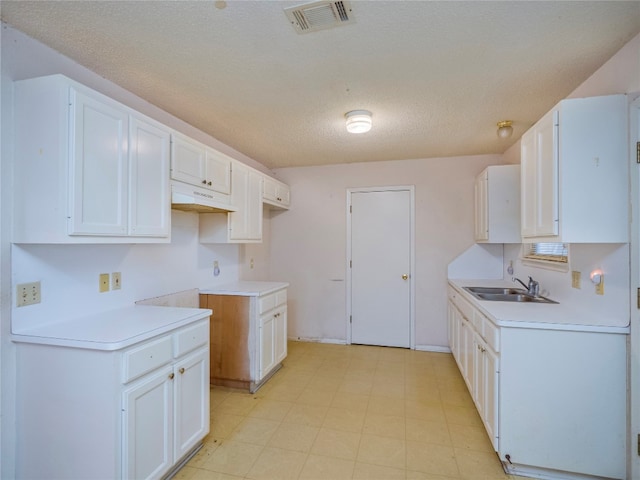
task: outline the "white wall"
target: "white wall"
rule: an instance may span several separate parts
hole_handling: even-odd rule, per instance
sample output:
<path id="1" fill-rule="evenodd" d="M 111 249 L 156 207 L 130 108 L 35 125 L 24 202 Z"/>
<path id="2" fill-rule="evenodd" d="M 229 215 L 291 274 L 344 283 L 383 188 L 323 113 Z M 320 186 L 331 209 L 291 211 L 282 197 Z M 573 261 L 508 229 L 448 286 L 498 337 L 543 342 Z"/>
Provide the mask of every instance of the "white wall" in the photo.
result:
<path id="1" fill-rule="evenodd" d="M 277 176 L 291 186 L 292 208 L 288 213 L 272 218 L 271 261 L 274 275 L 291 283 L 289 298 L 289 336 L 321 340 L 346 341 L 346 189 L 352 187 L 415 185 L 416 219 L 416 265 L 414 277 L 416 290 L 416 323 L 415 346 L 442 348 L 447 346 L 446 315 L 446 290 L 447 264 L 473 243 L 473 184 L 475 176 L 488 165 L 501 164 L 501 155 L 475 156 L 348 164 L 330 166 L 277 169 Z"/>

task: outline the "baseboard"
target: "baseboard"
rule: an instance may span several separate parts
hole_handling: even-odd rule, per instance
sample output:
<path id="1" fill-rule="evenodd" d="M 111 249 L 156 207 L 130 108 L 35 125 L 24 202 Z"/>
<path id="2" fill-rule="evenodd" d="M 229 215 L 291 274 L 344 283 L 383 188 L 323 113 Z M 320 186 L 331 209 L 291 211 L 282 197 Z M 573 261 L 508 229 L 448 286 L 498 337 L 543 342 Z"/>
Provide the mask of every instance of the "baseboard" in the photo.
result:
<path id="1" fill-rule="evenodd" d="M 420 351 L 424 351 L 442 353 L 451 353 L 451 349 L 448 347 L 429 345 L 416 345 L 414 350 Z"/>
<path id="2" fill-rule="evenodd" d="M 346 340 L 340 339 L 313 338 L 309 337 L 289 337 L 288 340 L 293 341 L 305 342 L 320 343 L 347 345 Z M 449 347 L 440 346 L 432 345 L 416 345 L 414 349 L 417 351 L 425 351 L 441 353 L 452 353 Z"/>
<path id="3" fill-rule="evenodd" d="M 317 343 L 338 344 L 345 345 L 347 340 L 341 339 L 329 339 L 321 338 L 299 337 L 290 337 L 287 339 L 291 341 L 308 342 Z"/>

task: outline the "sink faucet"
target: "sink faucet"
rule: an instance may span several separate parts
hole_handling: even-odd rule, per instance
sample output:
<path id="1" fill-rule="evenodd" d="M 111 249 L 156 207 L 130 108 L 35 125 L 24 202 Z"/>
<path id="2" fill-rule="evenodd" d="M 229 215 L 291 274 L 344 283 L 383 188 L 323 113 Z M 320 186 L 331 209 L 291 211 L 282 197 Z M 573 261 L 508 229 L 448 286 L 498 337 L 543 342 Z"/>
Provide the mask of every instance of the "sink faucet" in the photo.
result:
<path id="1" fill-rule="evenodd" d="M 516 281 L 518 282 L 526 288 L 528 292 L 528 294 L 534 297 L 538 297 L 539 295 L 539 282 L 535 281 L 530 275 L 529 277 L 529 281 L 528 285 L 523 282 L 519 279 L 515 277 L 511 278 L 514 282 Z"/>

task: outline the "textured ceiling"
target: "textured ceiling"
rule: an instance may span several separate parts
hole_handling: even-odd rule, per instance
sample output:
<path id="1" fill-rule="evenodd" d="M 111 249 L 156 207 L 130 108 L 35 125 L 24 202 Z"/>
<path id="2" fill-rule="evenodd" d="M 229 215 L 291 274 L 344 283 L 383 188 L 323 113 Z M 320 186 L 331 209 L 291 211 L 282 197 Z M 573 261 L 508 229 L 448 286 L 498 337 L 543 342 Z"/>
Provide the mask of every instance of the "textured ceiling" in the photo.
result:
<path id="1" fill-rule="evenodd" d="M 306 2 L 260 1 L 35 1 L 1 1 L 2 20 L 270 168 L 338 163 L 406 159 L 505 152 L 541 115 L 576 88 L 640 30 L 640 1 L 469 1 L 351 1 L 355 23 L 311 33 L 296 34 L 282 8 Z M 364 135 L 347 134 L 343 114 L 356 108 L 373 111 L 373 129 Z M 507 119 L 514 120 L 514 137 L 505 141 L 496 136 L 496 122 Z"/>

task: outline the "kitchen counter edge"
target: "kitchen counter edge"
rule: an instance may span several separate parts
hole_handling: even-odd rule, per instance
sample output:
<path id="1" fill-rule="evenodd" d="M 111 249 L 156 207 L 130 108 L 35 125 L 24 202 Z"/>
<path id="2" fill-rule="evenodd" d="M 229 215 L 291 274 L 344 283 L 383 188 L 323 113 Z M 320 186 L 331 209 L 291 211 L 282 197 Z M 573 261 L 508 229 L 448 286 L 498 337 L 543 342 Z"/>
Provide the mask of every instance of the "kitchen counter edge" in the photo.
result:
<path id="1" fill-rule="evenodd" d="M 251 281 L 239 281 L 231 283 L 202 288 L 199 289 L 200 294 L 225 295 L 240 296 L 263 296 L 285 288 L 289 288 L 289 283 L 285 282 L 273 282 Z"/>
<path id="2" fill-rule="evenodd" d="M 513 286 L 500 279 L 492 280 L 484 280 L 448 279 L 449 285 L 467 301 L 477 308 L 499 327 L 573 331 L 625 334 L 630 332 L 630 326 L 602 325 L 601 318 L 595 316 L 591 313 L 578 311 L 573 308 L 569 309 L 563 304 L 524 304 L 516 303 L 481 301 L 463 288 L 470 286 L 484 286 L 507 287 Z M 545 321 L 537 319 L 543 308 Z M 577 317 L 583 318 L 583 324 L 572 321 Z"/>
<path id="3" fill-rule="evenodd" d="M 16 343 L 24 343 L 107 351 L 120 350 L 207 318 L 213 313 L 210 309 L 175 307 L 137 305 L 103 312 L 71 320 L 53 323 L 17 332 L 12 332 L 11 340 Z"/>

